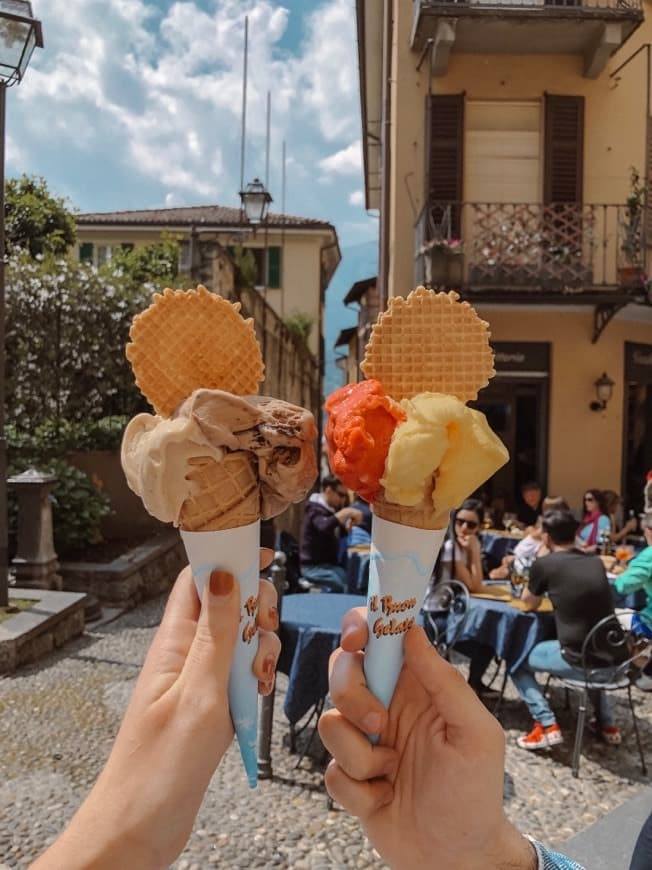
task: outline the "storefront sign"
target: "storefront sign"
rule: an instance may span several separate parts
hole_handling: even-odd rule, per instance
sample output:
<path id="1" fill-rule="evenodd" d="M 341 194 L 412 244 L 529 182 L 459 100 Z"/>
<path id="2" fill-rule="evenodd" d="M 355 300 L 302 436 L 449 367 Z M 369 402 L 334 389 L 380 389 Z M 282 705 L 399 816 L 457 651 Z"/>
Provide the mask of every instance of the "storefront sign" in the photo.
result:
<path id="1" fill-rule="evenodd" d="M 639 344 L 637 343 L 625 342 L 625 368 L 627 380 L 642 384 L 652 384 L 652 345 Z"/>
<path id="2" fill-rule="evenodd" d="M 527 373 L 548 374 L 550 369 L 550 344 L 543 342 L 491 342 L 495 357 L 495 366 L 497 373 Z"/>

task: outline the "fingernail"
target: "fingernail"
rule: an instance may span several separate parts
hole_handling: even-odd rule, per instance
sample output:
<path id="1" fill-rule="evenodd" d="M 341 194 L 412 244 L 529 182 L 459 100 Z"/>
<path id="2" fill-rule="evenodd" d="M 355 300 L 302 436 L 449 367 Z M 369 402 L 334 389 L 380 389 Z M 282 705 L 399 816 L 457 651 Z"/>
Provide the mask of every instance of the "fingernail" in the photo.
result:
<path id="1" fill-rule="evenodd" d="M 274 685 L 274 681 L 273 680 L 269 682 L 263 682 L 259 681 L 259 694 L 266 696 L 270 694 L 272 690 Z"/>
<path id="2" fill-rule="evenodd" d="M 356 631 L 356 627 L 348 626 L 343 629 L 341 636 L 341 640 L 340 645 L 342 646 L 344 642 L 350 638 Z"/>
<path id="3" fill-rule="evenodd" d="M 226 596 L 230 594 L 233 589 L 234 581 L 233 575 L 227 572 L 219 571 L 214 571 L 211 573 L 209 585 L 211 594 L 215 596 Z"/>
<path id="4" fill-rule="evenodd" d="M 276 660 L 275 655 L 270 654 L 264 659 L 263 666 L 263 673 L 267 679 L 267 682 L 271 681 L 275 672 Z"/>
<path id="5" fill-rule="evenodd" d="M 381 726 L 382 718 L 380 714 L 371 712 L 365 715 L 362 721 L 363 729 L 369 734 L 375 734 L 379 733 Z"/>
<path id="6" fill-rule="evenodd" d="M 269 609 L 269 617 L 272 624 L 272 630 L 277 630 L 279 626 L 279 617 L 278 608 L 275 606 L 271 606 Z"/>

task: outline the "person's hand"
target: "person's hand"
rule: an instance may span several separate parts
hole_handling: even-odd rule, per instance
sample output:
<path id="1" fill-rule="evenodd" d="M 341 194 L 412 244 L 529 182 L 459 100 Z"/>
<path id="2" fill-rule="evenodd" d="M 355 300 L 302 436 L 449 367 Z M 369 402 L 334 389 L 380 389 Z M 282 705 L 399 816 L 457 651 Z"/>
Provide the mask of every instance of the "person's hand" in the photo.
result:
<path id="1" fill-rule="evenodd" d="M 98 781 L 66 831 L 33 866 L 35 870 L 127 867 L 142 870 L 168 867 L 184 848 L 206 789 L 234 734 L 226 694 L 238 629 L 240 612 L 238 583 L 230 573 L 214 571 L 200 604 L 189 566 L 181 572 L 170 595 L 163 619 L 151 646 L 108 761 Z M 271 582 L 259 581 L 258 649 L 253 667 L 262 694 L 271 692 L 281 642 L 273 632 L 279 627 L 276 592 Z M 270 564 L 274 555 L 270 550 L 262 550 L 261 568 Z"/>
<path id="2" fill-rule="evenodd" d="M 363 520 L 363 514 L 358 508 L 346 507 L 340 510 L 335 514 L 340 523 L 348 527 L 360 525 Z"/>
<path id="3" fill-rule="evenodd" d="M 480 543 L 477 535 L 473 534 L 468 535 L 458 534 L 457 537 L 457 541 L 460 547 L 471 555 L 480 554 Z"/>
<path id="4" fill-rule="evenodd" d="M 382 857 L 395 870 L 436 867 L 458 870 L 536 870 L 534 847 L 508 822 L 503 812 L 504 738 L 502 728 L 468 686 L 462 674 L 437 654 L 421 629 L 414 627 L 405 635 L 405 662 L 388 712 L 367 689 L 363 671 L 363 649 L 367 640 L 366 612 L 361 608 L 349 612 L 343 622 L 342 645 L 331 657 L 330 692 L 335 708 L 323 713 L 318 730 L 333 759 L 326 772 L 326 786 L 331 796 L 353 815 L 359 817 L 369 839 Z M 366 735 L 380 733 L 379 744 L 373 747 Z"/>
<path id="5" fill-rule="evenodd" d="M 625 523 L 621 531 L 623 533 L 628 534 L 632 534 L 636 532 L 638 528 L 638 523 L 635 517 L 630 517 Z"/>

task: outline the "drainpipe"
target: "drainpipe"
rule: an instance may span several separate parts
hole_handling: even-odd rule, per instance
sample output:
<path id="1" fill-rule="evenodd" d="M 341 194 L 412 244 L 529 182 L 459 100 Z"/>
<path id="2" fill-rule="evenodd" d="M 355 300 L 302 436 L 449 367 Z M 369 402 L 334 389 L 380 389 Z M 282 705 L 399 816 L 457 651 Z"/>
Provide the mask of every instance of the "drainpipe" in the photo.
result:
<path id="1" fill-rule="evenodd" d="M 381 214 L 379 240 L 379 274 L 378 288 L 380 311 L 386 309 L 388 294 L 390 218 L 390 180 L 391 158 L 390 140 L 391 128 L 391 79 L 392 65 L 391 61 L 392 45 L 392 0 L 384 0 L 384 27 L 383 31 L 382 84 L 381 152 Z"/>

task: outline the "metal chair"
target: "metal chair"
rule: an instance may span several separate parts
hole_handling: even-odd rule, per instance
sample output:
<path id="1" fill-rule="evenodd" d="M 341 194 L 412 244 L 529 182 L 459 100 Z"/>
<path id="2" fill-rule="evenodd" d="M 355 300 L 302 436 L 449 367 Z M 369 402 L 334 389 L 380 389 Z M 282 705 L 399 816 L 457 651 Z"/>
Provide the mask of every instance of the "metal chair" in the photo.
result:
<path id="1" fill-rule="evenodd" d="M 432 644 L 443 658 L 449 659 L 451 649 L 463 633 L 469 609 L 470 597 L 467 587 L 459 581 L 455 580 L 438 582 L 433 591 L 429 601 L 435 606 L 431 609 L 422 611 L 424 620 L 428 629 L 428 634 Z M 455 618 L 451 630 L 451 617 Z"/>
<path id="2" fill-rule="evenodd" d="M 585 724 L 587 699 L 590 691 L 614 691 L 626 689 L 643 775 L 648 774 L 640 736 L 639 728 L 632 700 L 631 688 L 652 655 L 652 641 L 635 634 L 632 630 L 623 627 L 614 613 L 597 623 L 584 640 L 581 653 L 581 668 L 584 673 L 583 679 L 564 678 L 560 681 L 566 689 L 579 692 L 579 705 L 572 761 L 572 772 L 574 777 L 578 777 L 581 751 Z"/>

